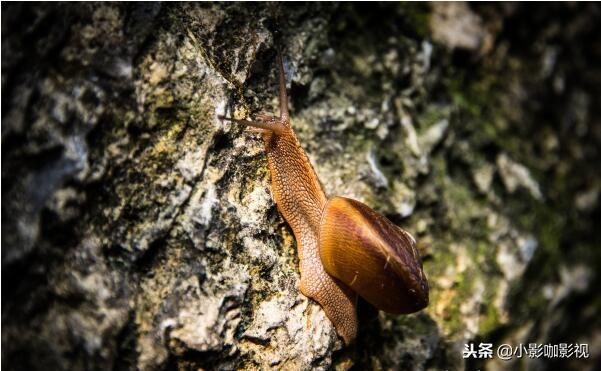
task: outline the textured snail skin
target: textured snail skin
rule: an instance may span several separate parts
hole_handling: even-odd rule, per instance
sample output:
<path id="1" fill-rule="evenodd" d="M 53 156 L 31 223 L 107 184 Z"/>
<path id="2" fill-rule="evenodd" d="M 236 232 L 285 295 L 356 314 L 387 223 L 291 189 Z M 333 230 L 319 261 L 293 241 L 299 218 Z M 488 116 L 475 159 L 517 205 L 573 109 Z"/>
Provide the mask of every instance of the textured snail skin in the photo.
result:
<path id="1" fill-rule="evenodd" d="M 291 128 L 288 125 L 282 134 L 277 135 L 270 133 L 263 134 L 272 180 L 272 194 L 277 207 L 292 229 L 297 242 L 300 265 L 301 280 L 300 289 L 304 295 L 315 300 L 320 304 L 342 338 L 348 344 L 356 337 L 357 323 L 355 306 L 356 294 L 347 287 L 326 273 L 320 259 L 318 248 L 318 236 L 321 213 L 327 201 L 314 170 Z"/>
<path id="2" fill-rule="evenodd" d="M 278 54 L 280 117 L 260 115 L 257 122 L 220 117 L 227 120 L 256 128 L 262 132 L 272 183 L 272 195 L 279 210 L 292 229 L 297 243 L 300 265 L 301 282 L 300 289 L 303 294 L 319 303 L 346 344 L 350 344 L 356 338 L 358 325 L 356 311 L 357 292 L 377 308 L 395 313 L 410 313 L 426 307 L 428 300 L 428 287 L 415 246 L 413 237 L 358 201 L 337 197 L 328 201 L 311 164 L 300 144 L 290 124 L 282 58 Z M 323 246 L 320 246 L 320 233 Z"/>

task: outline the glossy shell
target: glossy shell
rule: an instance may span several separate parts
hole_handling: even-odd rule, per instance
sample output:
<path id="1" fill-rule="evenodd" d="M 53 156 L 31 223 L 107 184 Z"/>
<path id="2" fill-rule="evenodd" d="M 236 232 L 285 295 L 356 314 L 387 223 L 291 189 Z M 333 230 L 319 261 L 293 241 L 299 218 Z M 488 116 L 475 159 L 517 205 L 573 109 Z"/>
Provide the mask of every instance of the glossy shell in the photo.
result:
<path id="1" fill-rule="evenodd" d="M 348 198 L 334 197 L 328 201 L 322 214 L 319 237 L 319 248 L 320 256 L 326 272 L 343 282 L 378 309 L 392 313 L 411 313 L 422 309 L 428 305 L 428 284 L 422 268 L 421 260 L 417 251 L 415 239 L 407 232 L 397 226 L 362 203 Z"/>

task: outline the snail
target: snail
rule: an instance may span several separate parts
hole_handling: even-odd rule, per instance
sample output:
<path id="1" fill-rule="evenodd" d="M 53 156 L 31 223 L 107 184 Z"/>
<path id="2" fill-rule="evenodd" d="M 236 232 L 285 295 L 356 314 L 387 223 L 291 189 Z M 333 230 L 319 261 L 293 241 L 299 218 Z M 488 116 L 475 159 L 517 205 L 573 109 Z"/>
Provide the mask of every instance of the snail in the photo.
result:
<path id="1" fill-rule="evenodd" d="M 428 285 L 416 246 L 416 240 L 407 232 L 359 201 L 337 196 L 327 199 L 318 179 L 317 175 L 291 127 L 282 57 L 278 52 L 279 103 L 280 113 L 279 117 L 261 114 L 253 121 L 218 116 L 222 119 L 254 128 L 262 133 L 272 182 L 272 195 L 278 209 L 293 231 L 297 243 L 301 278 L 300 289 L 302 294 L 318 302 L 333 324 L 336 331 L 347 345 L 353 342 L 356 337 L 358 324 L 356 312 L 357 294 L 378 309 L 391 313 L 404 314 L 416 312 L 428 306 Z"/>

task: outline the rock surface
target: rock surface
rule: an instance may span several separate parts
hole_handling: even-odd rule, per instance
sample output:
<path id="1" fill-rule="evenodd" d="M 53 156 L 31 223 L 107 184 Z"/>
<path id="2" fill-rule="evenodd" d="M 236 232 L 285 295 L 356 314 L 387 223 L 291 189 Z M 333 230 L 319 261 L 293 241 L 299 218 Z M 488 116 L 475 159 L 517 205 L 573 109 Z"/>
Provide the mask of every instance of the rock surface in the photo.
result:
<path id="1" fill-rule="evenodd" d="M 2 4 L 2 362 L 10 370 L 181 369 L 469 369 L 593 369 L 601 351 L 599 287 L 601 262 L 598 235 L 601 145 L 601 71 L 600 8 L 595 4 L 557 4 L 532 15 L 528 7 L 511 4 L 464 5 L 387 4 L 368 7 L 358 4 L 116 3 Z M 432 291 L 428 309 L 406 317 L 379 313 L 364 302 L 359 303 L 360 330 L 357 344 L 345 349 L 319 305 L 300 294 L 295 240 L 270 198 L 270 179 L 260 137 L 216 118 L 223 113 L 241 118 L 276 110 L 275 50 L 284 47 L 293 125 L 328 194 L 352 197 L 368 204 L 417 236 Z M 588 343 L 589 359 L 463 359 L 462 351 L 465 343 Z"/>

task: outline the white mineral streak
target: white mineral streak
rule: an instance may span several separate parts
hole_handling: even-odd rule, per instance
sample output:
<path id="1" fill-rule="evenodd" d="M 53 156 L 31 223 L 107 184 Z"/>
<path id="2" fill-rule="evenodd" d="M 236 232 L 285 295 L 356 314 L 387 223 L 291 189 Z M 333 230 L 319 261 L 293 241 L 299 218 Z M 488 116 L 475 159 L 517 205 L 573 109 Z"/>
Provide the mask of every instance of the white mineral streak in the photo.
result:
<path id="1" fill-rule="evenodd" d="M 542 200 L 542 195 L 539 184 L 532 176 L 529 169 L 523 165 L 511 160 L 505 153 L 501 153 L 497 158 L 497 165 L 503 182 L 508 192 L 513 193 L 519 188 L 525 188 L 536 200 Z"/>
<path id="2" fill-rule="evenodd" d="M 175 167 L 181 174 L 187 182 L 191 182 L 201 174 L 204 168 L 204 162 L 206 155 L 208 145 L 199 145 L 185 152 L 184 156 L 176 163 Z"/>
<path id="3" fill-rule="evenodd" d="M 416 198 L 415 191 L 411 189 L 403 183 L 395 179 L 392 186 L 393 192 L 391 196 L 391 200 L 396 208 L 396 212 L 402 217 L 406 217 L 410 216 L 413 212 L 415 208 L 416 204 Z"/>
<path id="4" fill-rule="evenodd" d="M 370 167 L 374 179 L 377 186 L 380 187 L 387 188 L 389 184 L 388 180 L 381 170 L 380 171 L 379 165 L 377 161 L 374 148 L 368 152 L 367 157 L 367 161 Z"/>
<path id="5" fill-rule="evenodd" d="M 422 153 L 420 148 L 417 134 L 411 118 L 412 117 L 405 113 L 401 115 L 401 119 L 400 121 L 403 128 L 406 134 L 405 143 L 411 151 L 416 157 L 420 157 Z"/>
<path id="6" fill-rule="evenodd" d="M 178 291 L 185 292 L 195 300 L 186 300 L 183 307 L 178 311 L 177 317 L 172 319 L 173 326 L 169 334 L 169 339 L 175 339 L 183 343 L 187 348 L 202 351 L 218 351 L 235 344 L 235 331 L 241 319 L 240 312 L 240 304 L 248 287 L 247 281 L 248 277 L 240 274 L 242 267 L 235 267 L 226 263 L 222 275 L 227 278 L 235 271 L 238 279 L 221 289 L 217 289 L 213 292 L 205 292 L 206 289 L 201 289 L 197 277 L 192 277 L 181 283 Z"/>
<path id="7" fill-rule="evenodd" d="M 440 120 L 433 125 L 426 129 L 424 133 L 420 135 L 418 139 L 419 147 L 424 154 L 430 154 L 433 149 L 444 137 L 446 133 L 449 126 L 449 120 L 445 118 Z"/>
<path id="8" fill-rule="evenodd" d="M 245 352 L 251 352 L 256 355 L 264 367 L 274 367 L 286 369 L 296 369 L 307 370 L 315 368 L 320 369 L 327 369 L 330 363 L 326 356 L 341 345 L 340 341 L 335 341 L 335 330 L 323 312 L 317 305 L 301 295 L 295 297 L 288 295 L 278 295 L 261 303 L 254 314 L 252 325 L 243 333 L 243 338 L 248 340 L 240 344 Z M 318 364 L 314 364 L 316 359 L 323 359 Z"/>
<path id="9" fill-rule="evenodd" d="M 490 164 L 487 163 L 473 170 L 472 175 L 475 184 L 478 189 L 481 193 L 488 193 L 492 184 L 494 173 L 494 167 Z"/>
<path id="10" fill-rule="evenodd" d="M 490 47 L 491 40 L 491 36 L 483 26 L 481 17 L 472 11 L 468 5 L 464 3 L 454 2 L 448 3 L 436 3 L 433 7 L 433 11 L 430 23 L 433 39 L 445 45 L 450 49 L 459 48 L 474 50 L 484 50 Z"/>

